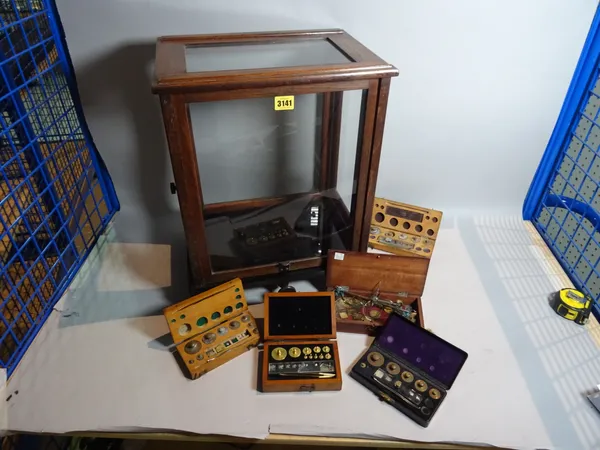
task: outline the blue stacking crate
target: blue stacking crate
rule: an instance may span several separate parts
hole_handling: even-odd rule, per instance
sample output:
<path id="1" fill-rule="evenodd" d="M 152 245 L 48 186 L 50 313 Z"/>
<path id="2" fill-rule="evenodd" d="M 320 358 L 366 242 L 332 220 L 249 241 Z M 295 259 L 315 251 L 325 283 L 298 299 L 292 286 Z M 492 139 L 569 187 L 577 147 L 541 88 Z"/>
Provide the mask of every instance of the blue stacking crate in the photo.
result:
<path id="1" fill-rule="evenodd" d="M 600 319 L 600 11 L 597 11 L 553 133 L 528 193 L 523 210 L 525 220 L 531 220 L 574 284 L 595 300 L 594 314 Z"/>
<path id="2" fill-rule="evenodd" d="M 7 369 L 10 375 L 58 299 L 83 263 L 97 239 L 119 207 L 112 183 L 93 143 L 80 106 L 72 67 L 55 4 L 49 0 L 0 0 L 0 289 L 2 301 L 0 308 L 0 367 Z"/>

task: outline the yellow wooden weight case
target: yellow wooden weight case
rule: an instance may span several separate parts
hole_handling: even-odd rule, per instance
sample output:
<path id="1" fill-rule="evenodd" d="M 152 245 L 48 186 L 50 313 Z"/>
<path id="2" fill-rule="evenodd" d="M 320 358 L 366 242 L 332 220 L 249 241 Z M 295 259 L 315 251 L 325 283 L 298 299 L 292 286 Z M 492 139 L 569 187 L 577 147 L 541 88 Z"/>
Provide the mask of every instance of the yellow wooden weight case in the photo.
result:
<path id="1" fill-rule="evenodd" d="M 178 353 L 191 378 L 195 379 L 227 362 L 254 347 L 258 344 L 260 336 L 255 320 L 249 312 L 241 280 L 238 278 L 164 309 L 163 312 Z"/>

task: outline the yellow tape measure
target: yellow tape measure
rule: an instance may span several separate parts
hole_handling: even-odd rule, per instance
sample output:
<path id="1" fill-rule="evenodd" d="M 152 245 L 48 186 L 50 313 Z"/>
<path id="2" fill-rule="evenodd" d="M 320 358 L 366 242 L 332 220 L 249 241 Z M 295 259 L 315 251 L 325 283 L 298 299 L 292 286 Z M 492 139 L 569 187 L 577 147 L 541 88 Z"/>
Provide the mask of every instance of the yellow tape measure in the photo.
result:
<path id="1" fill-rule="evenodd" d="M 557 314 L 580 325 L 584 325 L 588 322 L 592 307 L 592 300 L 583 293 L 575 289 L 569 288 L 565 288 L 557 292 L 551 299 L 550 305 Z"/>

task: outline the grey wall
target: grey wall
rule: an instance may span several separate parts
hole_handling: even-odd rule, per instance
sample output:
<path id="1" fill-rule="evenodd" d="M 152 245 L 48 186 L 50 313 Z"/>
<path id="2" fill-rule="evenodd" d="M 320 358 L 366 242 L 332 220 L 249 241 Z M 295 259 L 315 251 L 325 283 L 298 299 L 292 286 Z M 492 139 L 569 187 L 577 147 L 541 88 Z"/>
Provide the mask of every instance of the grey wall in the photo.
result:
<path id="1" fill-rule="evenodd" d="M 136 238 L 162 239 L 155 234 L 164 218 L 177 209 L 176 198 L 167 191 L 172 178 L 157 99 L 149 92 L 156 36 L 174 34 L 335 27 L 341 27 L 401 70 L 400 76 L 393 79 L 386 126 L 377 195 L 447 211 L 520 208 L 530 182 L 551 133 L 598 2 L 594 0 L 418 0 L 366 2 L 345 0 L 316 1 L 266 0 L 258 2 L 231 0 L 216 2 L 194 0 L 57 0 L 79 83 L 84 109 L 91 131 L 113 177 L 122 206 L 121 219 L 136 221 Z"/>

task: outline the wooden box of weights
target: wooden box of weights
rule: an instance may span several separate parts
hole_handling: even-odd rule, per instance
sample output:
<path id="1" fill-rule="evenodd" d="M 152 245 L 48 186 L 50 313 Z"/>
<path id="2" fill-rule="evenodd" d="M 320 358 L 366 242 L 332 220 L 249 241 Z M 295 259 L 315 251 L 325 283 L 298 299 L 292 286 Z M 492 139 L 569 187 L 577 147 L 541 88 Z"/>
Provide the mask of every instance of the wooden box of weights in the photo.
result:
<path id="1" fill-rule="evenodd" d="M 402 256 L 412 256 L 430 259 L 432 255 L 443 215 L 441 211 L 433 210 L 375 197 L 373 204 L 372 217 L 368 243 L 369 247 Z"/>
<path id="2" fill-rule="evenodd" d="M 255 320 L 249 312 L 241 280 L 237 278 L 179 303 L 166 308 L 162 311 L 166 319 L 178 353 L 187 369 L 191 378 L 195 379 L 235 358 L 258 344 L 260 336 Z"/>
<path id="3" fill-rule="evenodd" d="M 337 329 L 344 332 L 356 332 L 374 335 L 379 327 L 383 325 L 393 310 L 424 328 L 424 320 L 421 299 L 424 290 L 430 259 L 372 253 L 363 253 L 350 251 L 330 250 L 328 255 L 326 279 L 327 289 L 335 293 Z M 381 302 L 371 300 L 374 293 Z"/>
<path id="4" fill-rule="evenodd" d="M 292 293 L 266 293 L 264 297 L 264 350 L 260 376 L 263 392 L 330 391 L 340 390 L 342 386 L 342 377 L 336 335 L 334 296 L 332 292 L 318 292 L 314 293 L 294 292 Z"/>

